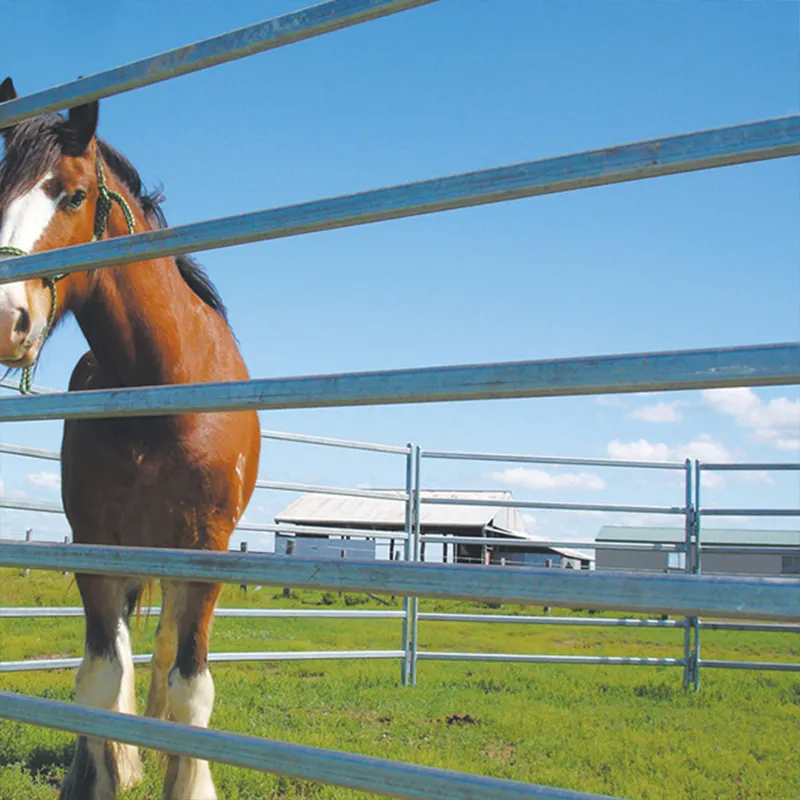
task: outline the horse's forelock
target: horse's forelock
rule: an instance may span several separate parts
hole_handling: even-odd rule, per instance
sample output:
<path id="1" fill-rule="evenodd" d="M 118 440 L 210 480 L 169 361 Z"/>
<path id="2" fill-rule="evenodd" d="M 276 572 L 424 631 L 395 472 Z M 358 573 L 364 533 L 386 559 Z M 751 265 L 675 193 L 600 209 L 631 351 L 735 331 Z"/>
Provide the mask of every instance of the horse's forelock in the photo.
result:
<path id="1" fill-rule="evenodd" d="M 46 173 L 54 168 L 63 154 L 62 145 L 66 121 L 59 115 L 47 115 L 20 123 L 2 132 L 5 143 L 5 153 L 0 165 L 0 207 L 4 206 L 14 197 L 32 188 Z"/>

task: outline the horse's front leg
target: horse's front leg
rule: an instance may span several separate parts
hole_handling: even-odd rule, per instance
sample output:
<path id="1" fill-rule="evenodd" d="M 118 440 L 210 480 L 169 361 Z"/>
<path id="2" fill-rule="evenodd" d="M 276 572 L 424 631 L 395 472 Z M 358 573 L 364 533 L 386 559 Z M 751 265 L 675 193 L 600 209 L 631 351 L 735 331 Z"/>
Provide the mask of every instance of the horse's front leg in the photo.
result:
<path id="1" fill-rule="evenodd" d="M 168 704 L 171 717 L 176 722 L 203 727 L 208 727 L 214 700 L 214 686 L 207 662 L 210 629 L 215 605 L 221 589 L 219 584 L 186 583 L 174 585 L 178 649 L 174 664 L 168 675 Z M 218 800 L 207 761 L 170 755 L 163 793 L 164 800 Z"/>
<path id="2" fill-rule="evenodd" d="M 140 589 L 128 581 L 97 576 L 76 575 L 84 606 L 86 622 L 85 654 L 76 678 L 76 701 L 83 705 L 130 714 L 136 714 L 136 708 L 129 625 L 129 617 L 138 602 Z M 81 736 L 70 769 L 62 787 L 61 800 L 115 800 L 118 791 L 131 787 L 141 779 L 141 766 L 137 747 L 107 740 Z"/>

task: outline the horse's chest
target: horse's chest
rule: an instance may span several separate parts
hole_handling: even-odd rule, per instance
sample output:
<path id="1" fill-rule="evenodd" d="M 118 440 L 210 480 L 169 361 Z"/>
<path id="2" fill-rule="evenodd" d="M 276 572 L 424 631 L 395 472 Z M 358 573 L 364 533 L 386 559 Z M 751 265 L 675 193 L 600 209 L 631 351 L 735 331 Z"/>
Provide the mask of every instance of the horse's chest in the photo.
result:
<path id="1" fill-rule="evenodd" d="M 90 536 L 129 541 L 134 537 L 145 545 L 178 546 L 200 541 L 220 509 L 226 506 L 228 490 L 211 463 L 186 448 L 180 440 L 167 438 L 160 441 L 92 436 L 90 428 L 65 434 L 64 483 L 64 504 L 76 536 Z"/>

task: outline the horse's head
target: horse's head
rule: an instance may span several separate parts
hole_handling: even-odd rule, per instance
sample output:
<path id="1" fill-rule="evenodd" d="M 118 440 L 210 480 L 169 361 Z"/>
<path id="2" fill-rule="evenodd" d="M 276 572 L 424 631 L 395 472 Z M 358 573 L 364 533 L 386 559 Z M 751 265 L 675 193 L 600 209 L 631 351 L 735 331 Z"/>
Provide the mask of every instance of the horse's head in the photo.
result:
<path id="1" fill-rule="evenodd" d="M 67 117 L 53 114 L 27 121 L 2 129 L 6 153 L 0 167 L 0 259 L 88 242 L 92 239 L 98 186 L 95 162 L 96 154 L 95 132 L 98 118 L 98 104 L 94 102 L 70 110 Z M 40 279 L 0 284 L 0 363 L 10 367 L 27 367 L 36 361 L 56 311 L 53 284 Z M 7 78 L 0 86 L 0 102 L 16 99 L 17 95 L 11 79 Z"/>

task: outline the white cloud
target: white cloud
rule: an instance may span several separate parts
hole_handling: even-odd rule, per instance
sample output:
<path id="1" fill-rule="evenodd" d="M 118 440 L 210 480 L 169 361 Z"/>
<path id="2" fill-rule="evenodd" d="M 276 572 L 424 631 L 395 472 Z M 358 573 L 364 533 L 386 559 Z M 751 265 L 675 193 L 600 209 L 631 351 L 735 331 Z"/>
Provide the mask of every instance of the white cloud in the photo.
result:
<path id="1" fill-rule="evenodd" d="M 520 486 L 542 491 L 579 490 L 599 491 L 605 488 L 605 483 L 601 477 L 593 473 L 586 472 L 576 473 L 551 473 L 541 470 L 521 467 L 507 469 L 501 472 L 490 473 L 489 477 L 496 481 L 509 485 Z"/>
<path id="2" fill-rule="evenodd" d="M 800 450 L 800 398 L 777 397 L 765 402 L 751 389 L 746 386 L 726 389 L 707 390 L 702 393 L 703 401 L 714 411 L 733 418 L 736 424 L 742 427 L 752 429 L 759 441 L 780 450 Z"/>
<path id="3" fill-rule="evenodd" d="M 61 480 L 60 475 L 54 472 L 49 472 L 46 471 L 38 473 L 27 475 L 26 481 L 31 484 L 42 487 L 49 488 L 59 488 L 61 484 Z"/>
<path id="4" fill-rule="evenodd" d="M 711 462 L 729 462 L 733 459 L 730 453 L 724 445 L 716 441 L 709 434 L 701 434 L 692 441 L 681 445 L 671 446 L 662 442 L 652 443 L 644 439 L 630 442 L 623 442 L 616 440 L 611 441 L 606 449 L 611 457 L 632 460 L 681 460 L 688 458 Z"/>
<path id="5" fill-rule="evenodd" d="M 651 443 L 644 439 L 630 442 L 622 442 L 616 439 L 609 443 L 607 450 L 610 457 L 617 459 L 639 461 L 668 461 L 672 456 L 672 452 L 669 446 L 663 443 Z"/>
<path id="6" fill-rule="evenodd" d="M 713 472 L 703 471 L 701 475 L 701 488 L 710 489 L 718 489 L 725 488 L 726 484 L 725 479 L 720 474 Z"/>
<path id="7" fill-rule="evenodd" d="M 655 404 L 641 407 L 634 410 L 628 414 L 629 418 L 659 423 L 669 423 L 679 421 L 682 417 L 678 409 L 678 402 L 669 403 L 660 402 Z"/>
<path id="8" fill-rule="evenodd" d="M 628 442 L 612 440 L 606 449 L 610 457 L 619 459 L 635 461 L 682 461 L 688 459 L 712 463 L 730 463 L 733 459 L 727 448 L 708 434 L 700 434 L 693 440 L 687 443 L 671 446 L 663 442 L 652 443 L 645 439 Z M 725 483 L 719 476 L 715 476 L 704 484 L 710 488 L 721 488 Z"/>
<path id="9" fill-rule="evenodd" d="M 599 405 L 608 407 L 625 408 L 627 407 L 627 403 L 620 397 L 616 395 L 602 395 L 595 397 L 595 402 Z"/>

